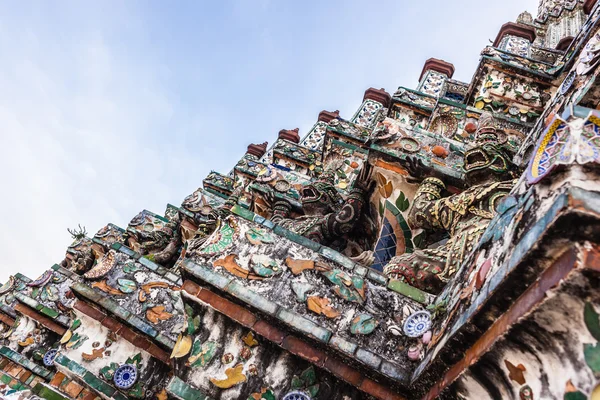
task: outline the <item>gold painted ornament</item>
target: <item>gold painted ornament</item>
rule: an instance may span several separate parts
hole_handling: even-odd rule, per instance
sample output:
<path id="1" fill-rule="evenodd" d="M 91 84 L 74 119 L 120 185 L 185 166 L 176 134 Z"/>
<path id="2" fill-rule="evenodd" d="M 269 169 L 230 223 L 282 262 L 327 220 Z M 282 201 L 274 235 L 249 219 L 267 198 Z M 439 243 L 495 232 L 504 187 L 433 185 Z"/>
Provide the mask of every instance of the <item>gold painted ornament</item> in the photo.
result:
<path id="1" fill-rule="evenodd" d="M 224 389 L 228 389 L 241 383 L 246 381 L 246 377 L 243 373 L 243 364 L 239 364 L 236 366 L 225 370 L 226 379 L 222 379 L 210 378 L 210 382 L 219 388 Z"/>
<path id="2" fill-rule="evenodd" d="M 178 338 L 171 354 L 170 358 L 181 358 L 187 355 L 190 351 L 192 347 L 192 341 L 191 336 L 179 334 Z"/>

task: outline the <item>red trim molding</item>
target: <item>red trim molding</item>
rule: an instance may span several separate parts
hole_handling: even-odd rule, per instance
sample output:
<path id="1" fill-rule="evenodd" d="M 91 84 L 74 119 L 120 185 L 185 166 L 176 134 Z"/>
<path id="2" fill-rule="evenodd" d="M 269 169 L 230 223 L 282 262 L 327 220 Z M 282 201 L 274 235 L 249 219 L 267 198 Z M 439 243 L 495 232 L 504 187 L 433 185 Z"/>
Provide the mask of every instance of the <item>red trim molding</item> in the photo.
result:
<path id="1" fill-rule="evenodd" d="M 420 82 L 427 71 L 432 70 L 444 74 L 448 76 L 448 78 L 452 78 L 455 71 L 454 65 L 450 63 L 443 60 L 434 58 L 429 58 L 425 63 L 419 79 Z"/>
<path id="2" fill-rule="evenodd" d="M 339 110 L 336 110 L 332 112 L 324 110 L 319 113 L 318 117 L 318 121 L 322 121 L 323 122 L 328 123 L 332 120 L 339 117 Z"/>
<path id="3" fill-rule="evenodd" d="M 17 303 L 14 307 L 14 310 L 20 313 L 33 319 L 38 322 L 43 326 L 48 329 L 62 336 L 66 331 L 67 329 L 50 318 L 43 315 L 39 313 L 35 310 L 27 305 L 21 303 Z"/>
<path id="4" fill-rule="evenodd" d="M 501 41 L 505 35 L 511 35 L 527 39 L 528 40 L 533 43 L 536 37 L 536 32 L 534 27 L 526 25 L 509 22 L 502 26 L 493 44 L 494 47 L 498 47 Z"/>
<path id="5" fill-rule="evenodd" d="M 389 107 L 391 100 L 391 95 L 382 88 L 380 89 L 370 88 L 365 91 L 363 101 L 369 99 L 381 103 L 385 108 Z"/>
<path id="6" fill-rule="evenodd" d="M 248 146 L 246 154 L 250 154 L 255 156 L 258 158 L 260 158 L 266 153 L 268 142 L 265 142 L 261 144 L 251 144 Z"/>
<path id="7" fill-rule="evenodd" d="M 595 5 L 598 0 L 586 0 L 583 7 L 584 13 L 588 15 L 590 14 Z"/>
<path id="8" fill-rule="evenodd" d="M 11 327 L 14 325 L 15 319 L 1 312 L 0 313 L 0 321 L 5 324 Z"/>
<path id="9" fill-rule="evenodd" d="M 567 49 L 574 39 L 574 37 L 573 36 L 569 36 L 560 40 L 556 47 L 556 50 L 563 51 L 567 50 Z"/>
<path id="10" fill-rule="evenodd" d="M 297 128 L 293 130 L 286 130 L 284 129 L 279 131 L 278 138 L 281 139 L 287 140 L 294 143 L 299 143 L 300 141 L 299 128 Z"/>

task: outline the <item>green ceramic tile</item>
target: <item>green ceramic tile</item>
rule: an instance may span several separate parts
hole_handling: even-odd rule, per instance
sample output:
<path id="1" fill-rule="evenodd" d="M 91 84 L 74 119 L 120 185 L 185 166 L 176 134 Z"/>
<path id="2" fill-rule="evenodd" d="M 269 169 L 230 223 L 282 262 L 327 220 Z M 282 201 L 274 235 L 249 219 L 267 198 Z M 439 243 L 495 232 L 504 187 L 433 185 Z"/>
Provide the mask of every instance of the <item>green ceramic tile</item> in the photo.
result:
<path id="1" fill-rule="evenodd" d="M 184 400 L 210 400 L 210 398 L 197 389 L 194 388 L 183 381 L 177 377 L 172 377 L 166 389 L 169 394 L 176 398 Z"/>
<path id="2" fill-rule="evenodd" d="M 363 348 L 358 348 L 354 357 L 368 366 L 374 369 L 378 369 L 382 361 L 381 357 Z"/>
<path id="3" fill-rule="evenodd" d="M 328 343 L 332 335 L 331 331 L 318 325 L 297 313 L 288 310 L 284 308 L 280 308 L 276 316 L 279 319 L 296 329 L 324 343 Z"/>
<path id="4" fill-rule="evenodd" d="M 330 339 L 329 344 L 330 346 L 342 352 L 352 356 L 356 350 L 358 346 L 356 344 L 349 341 L 336 335 L 335 335 Z"/>
<path id="5" fill-rule="evenodd" d="M 153 271 L 156 271 L 159 267 L 159 266 L 145 257 L 140 257 L 142 258 L 139 258 L 138 262 L 143 265 L 149 269 Z"/>
<path id="6" fill-rule="evenodd" d="M 405 371 L 398 366 L 387 361 L 383 361 L 380 367 L 380 371 L 387 376 L 393 379 L 404 383 L 408 383 L 408 376 Z"/>
<path id="7" fill-rule="evenodd" d="M 235 297 L 246 302 L 248 304 L 268 314 L 273 315 L 277 312 L 277 304 L 271 301 L 266 298 L 255 293 L 247 288 L 246 286 L 233 281 L 224 289 Z"/>
<path id="8" fill-rule="evenodd" d="M 405 283 L 398 280 L 390 280 L 388 284 L 388 288 L 403 295 L 423 304 L 428 304 L 428 295 L 424 292 Z"/>
<path id="9" fill-rule="evenodd" d="M 387 277 L 386 277 L 382 274 L 375 271 L 371 269 L 369 269 L 367 275 L 368 279 L 373 281 L 382 285 L 386 285 L 387 283 Z"/>
<path id="10" fill-rule="evenodd" d="M 214 286 L 218 288 L 223 289 L 232 281 L 232 278 L 226 277 L 216 272 L 211 268 L 209 268 L 196 264 L 191 261 L 186 259 L 184 262 L 184 268 L 187 272 L 205 282 L 209 283 Z"/>

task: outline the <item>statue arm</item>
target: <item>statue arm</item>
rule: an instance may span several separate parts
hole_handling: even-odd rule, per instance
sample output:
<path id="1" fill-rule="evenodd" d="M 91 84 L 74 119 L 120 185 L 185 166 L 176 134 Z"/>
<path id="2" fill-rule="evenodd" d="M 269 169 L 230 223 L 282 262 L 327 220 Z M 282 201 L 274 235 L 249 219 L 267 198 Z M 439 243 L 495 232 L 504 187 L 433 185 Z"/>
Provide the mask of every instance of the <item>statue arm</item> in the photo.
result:
<path id="1" fill-rule="evenodd" d="M 446 207 L 444 199 L 440 196 L 445 188 L 445 184 L 440 180 L 436 178 L 431 177 L 423 180 L 416 194 L 408 216 L 409 222 L 413 228 L 421 228 L 431 230 L 449 229 L 440 218 L 440 213 Z M 450 209 L 445 211 L 451 212 Z"/>

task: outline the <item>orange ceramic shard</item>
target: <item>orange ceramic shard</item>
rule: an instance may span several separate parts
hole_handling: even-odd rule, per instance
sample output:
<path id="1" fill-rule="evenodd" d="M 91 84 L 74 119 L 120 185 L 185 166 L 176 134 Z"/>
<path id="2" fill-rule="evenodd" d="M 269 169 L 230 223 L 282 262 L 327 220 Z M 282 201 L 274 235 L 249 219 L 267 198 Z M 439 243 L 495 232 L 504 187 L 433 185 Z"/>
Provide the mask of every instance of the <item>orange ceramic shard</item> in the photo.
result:
<path id="1" fill-rule="evenodd" d="M 98 349 L 94 349 L 92 350 L 92 354 L 82 353 L 82 359 L 86 361 L 92 361 L 99 358 L 103 358 L 104 348 L 100 348 Z"/>
<path id="2" fill-rule="evenodd" d="M 97 288 L 104 292 L 108 294 L 115 295 L 123 295 L 123 294 L 120 290 L 113 288 L 107 284 L 108 283 L 105 280 L 101 281 L 92 283 L 92 288 Z"/>
<path id="3" fill-rule="evenodd" d="M 447 149 L 442 146 L 438 145 L 436 145 L 431 150 L 434 155 L 441 158 L 445 158 L 447 157 L 449 153 Z"/>
<path id="4" fill-rule="evenodd" d="M 568 393 L 577 392 L 578 390 L 573 384 L 571 380 L 570 380 L 566 382 L 565 393 Z"/>
<path id="5" fill-rule="evenodd" d="M 33 337 L 29 337 L 24 341 L 19 341 L 18 344 L 19 346 L 26 347 L 34 343 L 35 341 Z"/>
<path id="6" fill-rule="evenodd" d="M 329 318 L 332 319 L 339 317 L 341 313 L 329 305 L 330 301 L 328 300 L 330 299 L 313 296 L 309 296 L 307 300 L 307 305 L 309 310 L 315 312 L 316 314 L 320 314 L 324 315 Z"/>
<path id="7" fill-rule="evenodd" d="M 228 389 L 238 384 L 246 381 L 246 377 L 243 373 L 243 364 L 239 364 L 234 367 L 225 370 L 226 379 L 220 379 L 210 378 L 211 383 L 219 388 L 224 389 Z"/>
<path id="8" fill-rule="evenodd" d="M 149 283 L 142 285 L 141 288 L 147 295 L 150 294 L 152 288 L 169 288 L 170 286 L 168 283 L 164 282 L 149 282 Z"/>
<path id="9" fill-rule="evenodd" d="M 170 319 L 173 315 L 170 313 L 165 311 L 165 307 L 163 306 L 156 306 L 146 311 L 146 318 L 151 322 L 156 324 L 160 321 L 162 321 Z"/>
<path id="10" fill-rule="evenodd" d="M 258 341 L 255 338 L 253 332 L 250 331 L 242 340 L 247 346 L 252 347 L 258 345 Z"/>
<path id="11" fill-rule="evenodd" d="M 505 360 L 505 364 L 507 368 L 509 371 L 509 378 L 514 381 L 518 383 L 520 385 L 524 385 L 526 382 L 523 372 L 527 369 L 521 364 L 517 366 L 513 365 L 512 363 L 507 360 Z"/>
<path id="12" fill-rule="evenodd" d="M 168 395 L 167 394 L 166 389 L 163 388 L 161 392 L 159 392 L 156 396 L 158 400 L 166 400 L 168 399 Z"/>
<path id="13" fill-rule="evenodd" d="M 315 268 L 315 262 L 311 260 L 295 260 L 291 258 L 287 257 L 289 258 L 286 258 L 286 264 L 291 271 L 294 275 L 298 275 L 302 273 L 304 270 L 313 269 Z"/>
<path id="14" fill-rule="evenodd" d="M 233 254 L 229 254 L 225 258 L 216 260 L 213 264 L 216 267 L 222 267 L 226 269 L 230 273 L 240 278 L 247 279 L 249 275 L 249 271 L 246 270 L 237 264 L 236 260 L 237 255 Z"/>

